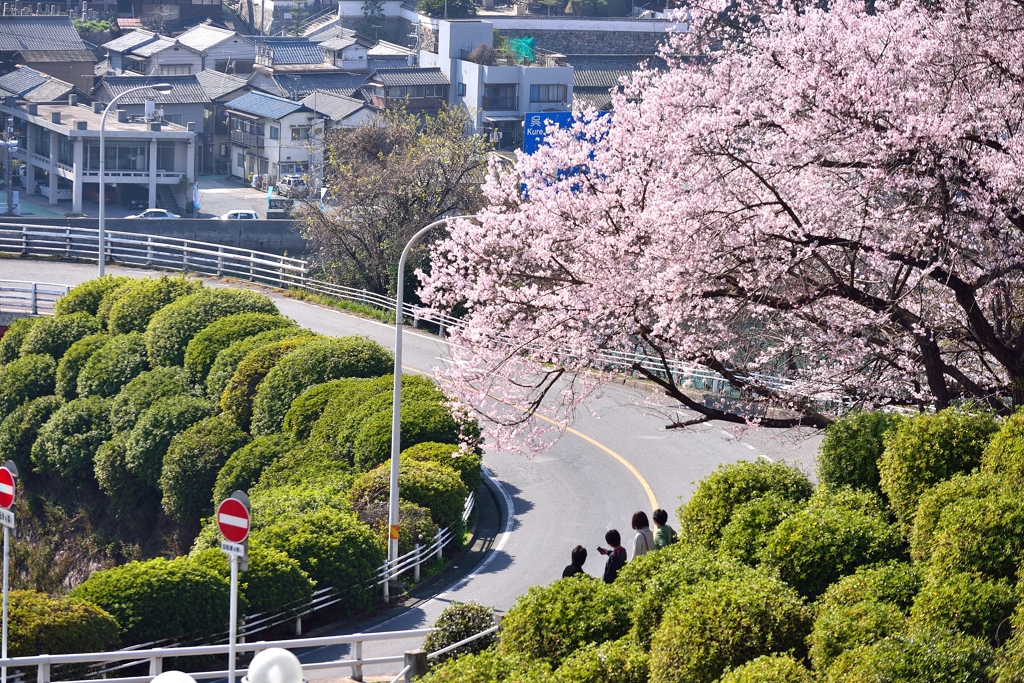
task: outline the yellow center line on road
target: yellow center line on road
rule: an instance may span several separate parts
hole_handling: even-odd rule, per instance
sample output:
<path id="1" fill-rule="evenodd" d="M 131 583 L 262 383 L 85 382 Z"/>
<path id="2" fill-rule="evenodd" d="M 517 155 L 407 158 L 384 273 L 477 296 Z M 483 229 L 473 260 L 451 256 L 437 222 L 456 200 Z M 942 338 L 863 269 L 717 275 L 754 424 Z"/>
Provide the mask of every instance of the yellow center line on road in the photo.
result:
<path id="1" fill-rule="evenodd" d="M 589 436 L 565 424 L 535 412 L 536 417 L 556 426 L 604 451 L 623 465 L 638 481 L 644 490 L 649 500 L 652 511 L 659 508 L 654 492 L 648 482 L 635 466 L 622 456 L 612 449 Z M 438 379 L 434 374 L 403 365 L 403 370 L 409 372 L 422 375 L 434 379 Z M 506 402 L 500 401 L 519 410 L 523 410 Z M 501 400 L 491 396 L 496 400 Z"/>

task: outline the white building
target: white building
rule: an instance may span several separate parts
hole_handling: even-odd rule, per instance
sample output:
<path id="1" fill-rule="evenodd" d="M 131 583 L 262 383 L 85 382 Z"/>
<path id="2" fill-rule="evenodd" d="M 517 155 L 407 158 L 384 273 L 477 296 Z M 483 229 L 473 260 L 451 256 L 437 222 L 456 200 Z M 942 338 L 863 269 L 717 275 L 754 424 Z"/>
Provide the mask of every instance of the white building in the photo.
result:
<path id="1" fill-rule="evenodd" d="M 282 175 L 292 173 L 306 174 L 309 170 L 310 148 L 323 134 L 323 117 L 301 103 L 258 92 L 251 92 L 227 102 L 224 106 L 229 116 L 229 161 L 230 175 L 249 180 L 252 174 L 269 175 L 271 185 Z"/>
<path id="2" fill-rule="evenodd" d="M 224 73 L 247 74 L 252 72 L 256 49 L 254 43 L 231 30 L 218 28 L 207 24 L 201 24 L 174 38 L 168 38 L 154 32 L 143 30 L 134 31 L 102 45 L 107 51 L 110 70 L 116 75 L 149 75 L 168 76 L 197 74 L 207 68 Z"/>

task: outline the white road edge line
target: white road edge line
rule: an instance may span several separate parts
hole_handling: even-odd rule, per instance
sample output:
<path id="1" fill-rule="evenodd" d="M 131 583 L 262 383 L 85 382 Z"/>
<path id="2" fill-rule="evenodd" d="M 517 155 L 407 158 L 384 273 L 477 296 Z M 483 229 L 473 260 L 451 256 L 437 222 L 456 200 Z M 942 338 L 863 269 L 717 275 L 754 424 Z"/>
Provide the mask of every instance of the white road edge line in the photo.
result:
<path id="1" fill-rule="evenodd" d="M 770 463 L 774 463 L 775 462 L 773 459 L 768 456 L 763 454 L 759 454 L 757 457 L 761 459 L 763 459 Z"/>
<path id="2" fill-rule="evenodd" d="M 743 445 L 749 449 L 754 450 L 756 450 L 756 448 L 749 444 L 745 443 L 741 445 Z"/>

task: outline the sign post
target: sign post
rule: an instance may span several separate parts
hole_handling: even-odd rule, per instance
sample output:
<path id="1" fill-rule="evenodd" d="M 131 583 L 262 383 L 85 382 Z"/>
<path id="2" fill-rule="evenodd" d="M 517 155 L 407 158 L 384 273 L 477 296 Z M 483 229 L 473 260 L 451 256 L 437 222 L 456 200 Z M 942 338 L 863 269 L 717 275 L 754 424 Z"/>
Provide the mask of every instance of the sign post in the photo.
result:
<path id="1" fill-rule="evenodd" d="M 241 491 L 235 491 L 230 497 L 221 502 L 216 513 L 216 518 L 219 529 L 225 540 L 221 542 L 221 548 L 228 556 L 230 567 L 230 577 L 229 670 L 228 683 L 235 683 L 237 624 L 237 601 L 239 564 L 244 572 L 248 567 L 247 556 L 248 546 L 247 539 L 250 527 L 250 503 L 247 495 Z"/>
<path id="2" fill-rule="evenodd" d="M 7 461 L 0 469 L 0 523 L 3 527 L 2 614 L 2 642 L 0 646 L 0 658 L 6 659 L 8 652 L 8 603 L 9 581 L 9 531 L 15 527 L 15 517 L 11 508 L 14 502 L 16 489 L 15 482 L 18 473 L 16 465 L 11 461 Z M 7 683 L 7 666 L 0 667 L 0 682 Z"/>

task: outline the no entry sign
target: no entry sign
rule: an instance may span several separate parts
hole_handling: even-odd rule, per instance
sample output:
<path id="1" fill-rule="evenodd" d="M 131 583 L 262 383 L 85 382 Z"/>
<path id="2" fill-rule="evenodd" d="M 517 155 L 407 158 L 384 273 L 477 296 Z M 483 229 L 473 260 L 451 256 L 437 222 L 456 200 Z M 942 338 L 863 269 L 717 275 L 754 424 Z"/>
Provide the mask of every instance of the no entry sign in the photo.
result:
<path id="1" fill-rule="evenodd" d="M 5 467 L 0 467 L 0 507 L 6 510 L 10 508 L 13 504 L 15 496 L 15 480 L 10 470 Z"/>
<path id="2" fill-rule="evenodd" d="M 250 524 L 250 517 L 248 509 L 242 502 L 235 498 L 226 498 L 219 506 L 217 512 L 217 521 L 220 532 L 227 541 L 234 543 L 242 543 L 248 536 Z"/>

